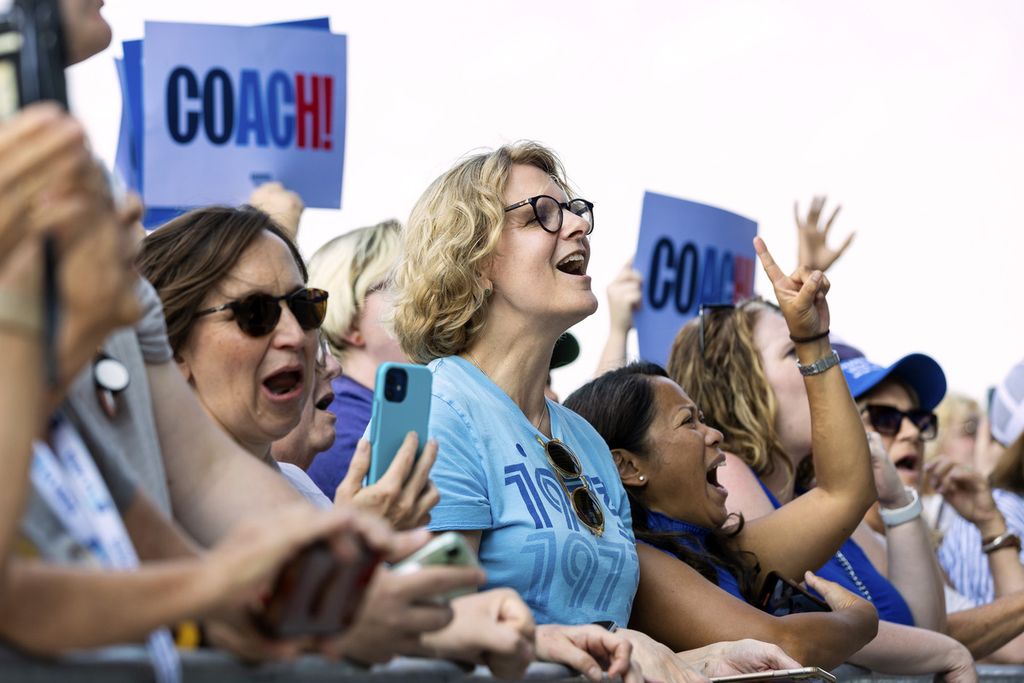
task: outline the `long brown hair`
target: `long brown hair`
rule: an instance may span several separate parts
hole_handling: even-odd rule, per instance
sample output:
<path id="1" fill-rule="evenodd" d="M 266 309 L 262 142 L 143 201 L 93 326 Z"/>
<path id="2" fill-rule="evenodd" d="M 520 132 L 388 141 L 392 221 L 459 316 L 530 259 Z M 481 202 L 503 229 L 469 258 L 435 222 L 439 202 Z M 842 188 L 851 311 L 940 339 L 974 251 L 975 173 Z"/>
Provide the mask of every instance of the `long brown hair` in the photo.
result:
<path id="1" fill-rule="evenodd" d="M 284 241 L 293 257 L 304 282 L 308 279 L 308 273 L 297 247 L 279 226 L 263 211 L 247 205 L 237 208 L 214 206 L 193 210 L 166 223 L 144 239 L 136 261 L 137 268 L 155 287 L 163 303 L 170 345 L 176 353 L 184 346 L 195 322 L 195 315 L 209 291 L 231 272 L 246 249 L 267 231 Z"/>
<path id="2" fill-rule="evenodd" d="M 738 456 L 760 477 L 772 473 L 777 466 L 793 474 L 792 464 L 783 447 L 775 427 L 778 405 L 765 373 L 763 361 L 754 341 L 753 328 L 760 315 L 779 314 L 778 309 L 760 299 L 750 299 L 733 308 L 716 308 L 707 310 L 703 315 L 703 355 L 701 349 L 699 318 L 692 320 L 679 331 L 672 346 L 667 369 L 670 377 L 686 389 L 690 396 L 704 410 L 707 421 L 723 433 L 722 449 Z"/>

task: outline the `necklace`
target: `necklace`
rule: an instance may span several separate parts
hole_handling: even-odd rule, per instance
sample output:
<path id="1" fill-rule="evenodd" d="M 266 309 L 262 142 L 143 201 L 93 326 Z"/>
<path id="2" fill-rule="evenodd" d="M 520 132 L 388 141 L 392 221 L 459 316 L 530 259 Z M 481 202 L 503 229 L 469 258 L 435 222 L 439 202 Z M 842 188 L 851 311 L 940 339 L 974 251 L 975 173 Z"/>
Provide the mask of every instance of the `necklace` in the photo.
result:
<path id="1" fill-rule="evenodd" d="M 520 410 L 528 420 L 532 426 L 545 435 L 550 434 L 550 416 L 549 409 L 547 405 L 547 400 L 545 399 L 543 405 L 543 411 L 538 419 L 535 421 L 527 416 L 520 405 Z M 464 350 L 460 355 L 463 357 L 482 373 L 490 379 L 490 376 L 480 365 L 468 350 Z M 547 419 L 549 429 L 546 432 L 542 427 Z"/>
<path id="2" fill-rule="evenodd" d="M 835 555 L 836 558 L 850 577 L 858 590 L 866 600 L 873 603 L 873 599 L 869 590 L 857 574 L 849 561 L 841 551 L 837 551 Z"/>

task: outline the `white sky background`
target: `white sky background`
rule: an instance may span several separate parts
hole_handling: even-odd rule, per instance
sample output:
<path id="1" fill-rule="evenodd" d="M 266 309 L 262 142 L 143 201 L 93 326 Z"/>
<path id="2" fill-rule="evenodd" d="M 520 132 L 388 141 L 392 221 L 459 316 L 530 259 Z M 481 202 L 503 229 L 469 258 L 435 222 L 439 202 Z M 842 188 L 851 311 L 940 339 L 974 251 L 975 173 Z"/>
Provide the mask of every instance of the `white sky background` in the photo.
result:
<path id="1" fill-rule="evenodd" d="M 558 150 L 581 194 L 597 203 L 590 270 L 603 307 L 573 330 L 584 349 L 577 363 L 554 373 L 555 387 L 563 396 L 589 378 L 608 328 L 603 290 L 636 246 L 643 191 L 649 189 L 727 208 L 759 222 L 759 231 L 786 271 L 796 263 L 792 203 L 822 192 L 843 205 L 834 238 L 858 231 L 851 249 L 830 271 L 833 330 L 883 364 L 913 350 L 931 354 L 944 366 L 951 386 L 979 397 L 1024 355 L 1024 227 L 1020 209 L 1024 186 L 1024 4 L 1013 0 L 964 2 L 926 0 L 841 2 L 816 0 L 592 2 L 439 0 L 396 2 L 221 0 L 109 0 L 103 12 L 115 31 L 112 49 L 71 70 L 72 106 L 85 121 L 99 155 L 113 163 L 121 99 L 112 60 L 124 40 L 142 37 L 144 20 L 248 24 L 330 15 L 333 31 L 349 35 L 348 111 L 342 211 L 308 210 L 298 240 L 307 256 L 333 235 L 389 217 L 404 219 L 427 184 L 466 151 L 522 138 L 537 139 Z M 758 267 L 757 291 L 771 291 Z"/>

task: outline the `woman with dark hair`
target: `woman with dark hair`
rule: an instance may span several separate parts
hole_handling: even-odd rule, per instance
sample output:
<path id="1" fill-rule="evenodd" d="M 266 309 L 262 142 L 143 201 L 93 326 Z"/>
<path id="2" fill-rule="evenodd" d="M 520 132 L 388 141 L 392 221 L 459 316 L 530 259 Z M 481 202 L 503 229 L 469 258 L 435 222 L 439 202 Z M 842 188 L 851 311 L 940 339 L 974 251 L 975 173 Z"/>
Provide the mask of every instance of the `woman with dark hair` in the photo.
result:
<path id="1" fill-rule="evenodd" d="M 648 363 L 636 364 L 605 374 L 571 395 L 564 404 L 588 420 L 608 443 L 631 502 L 641 564 L 641 579 L 630 623 L 678 650 L 712 641 L 749 637 L 776 643 L 803 663 L 833 668 L 874 636 L 877 618 L 869 603 L 836 585 L 808 574 L 836 549 L 873 500 L 866 442 L 857 414 L 822 329 L 828 330 L 827 279 L 803 270 L 785 278 L 760 241 L 757 249 L 775 286 L 793 337 L 801 340 L 799 358 L 811 394 L 815 438 L 821 450 L 835 455 L 822 469 L 823 489 L 766 517 L 745 525 L 741 519 L 727 529 L 726 490 L 718 484 L 717 470 L 724 462 L 721 433 L 706 424 L 698 407 L 661 367 Z M 770 570 L 794 581 L 805 579 L 826 598 L 834 612 L 769 615 L 751 606 Z"/>
<path id="2" fill-rule="evenodd" d="M 800 353 L 800 344 L 793 341 L 787 321 L 777 308 L 755 299 L 734 307 L 711 309 L 679 331 L 670 354 L 668 374 L 687 387 L 707 411 L 709 421 L 722 431 L 727 463 L 720 476 L 730 490 L 729 509 L 742 512 L 751 523 L 814 493 L 814 475 L 819 488 L 823 485 L 822 470 L 839 452 L 822 453 L 813 429 L 812 409 L 814 398 L 806 379 L 793 366 L 793 356 Z M 819 573 L 872 601 L 880 616 L 879 635 L 851 658 L 852 662 L 887 674 L 916 674 L 943 672 L 955 680 L 975 680 L 972 655 L 960 644 L 941 633 L 914 627 L 916 617 L 928 622 L 928 611 L 915 614 L 897 588 L 873 566 L 863 549 L 852 539 L 845 539 L 835 556 L 821 561 Z M 895 474 L 878 478 L 873 496 L 895 511 L 904 506 L 906 493 Z M 914 587 L 925 599 L 913 603 L 944 617 L 941 594 L 929 594 L 930 576 L 921 572 Z M 875 436 L 874 461 L 880 472 L 894 469 Z M 913 520 L 906 517 L 906 523 L 895 528 L 898 533 L 913 536 Z M 894 550 L 906 551 L 914 541 L 905 537 Z M 855 523 L 845 529 L 848 537 L 856 527 Z M 798 497 L 795 493 L 810 487 L 811 491 Z M 858 426 L 863 434 L 865 427 L 858 416 Z M 921 567 L 931 570 L 933 560 Z"/>
<path id="3" fill-rule="evenodd" d="M 163 302 L 169 340 L 180 370 L 194 388 L 208 414 L 244 448 L 285 475 L 301 493 L 323 508 L 331 505 L 302 470 L 289 464 L 279 465 L 271 455 L 271 444 L 295 429 L 315 384 L 314 361 L 318 346 L 317 330 L 325 317 L 327 292 L 305 287 L 308 272 L 295 244 L 266 214 L 256 208 L 209 207 L 192 211 L 167 223 L 144 240 L 137 262 L 140 272 L 155 286 Z"/>

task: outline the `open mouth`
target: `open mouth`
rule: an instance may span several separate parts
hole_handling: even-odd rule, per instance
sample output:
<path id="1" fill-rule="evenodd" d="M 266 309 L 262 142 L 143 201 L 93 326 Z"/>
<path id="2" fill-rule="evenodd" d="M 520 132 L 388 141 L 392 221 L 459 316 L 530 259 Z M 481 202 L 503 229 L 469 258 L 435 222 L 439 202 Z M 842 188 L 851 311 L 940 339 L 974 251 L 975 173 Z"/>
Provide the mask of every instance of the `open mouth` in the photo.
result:
<path id="1" fill-rule="evenodd" d="M 285 370 L 276 373 L 266 378 L 263 382 L 264 387 L 274 396 L 286 396 L 302 386 L 302 372 L 299 370 Z"/>
<path id="2" fill-rule="evenodd" d="M 316 401 L 315 406 L 316 410 L 326 411 L 334 400 L 334 394 L 329 392 L 323 396 L 323 397 Z"/>
<path id="3" fill-rule="evenodd" d="M 560 271 L 567 274 L 578 276 L 582 276 L 586 274 L 586 261 L 584 255 L 580 252 L 576 252 L 567 256 L 556 264 L 556 268 Z"/>
<path id="4" fill-rule="evenodd" d="M 706 480 L 709 485 L 718 488 L 725 488 L 718 482 L 718 473 L 717 475 L 718 468 L 725 464 L 725 456 L 720 454 L 712 463 L 710 467 L 706 471 Z"/>
<path id="5" fill-rule="evenodd" d="M 893 463 L 897 469 L 912 471 L 917 471 L 918 457 L 913 454 L 908 454 L 908 455 L 901 457 Z"/>

